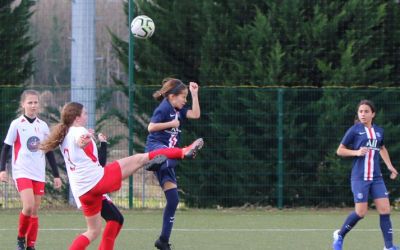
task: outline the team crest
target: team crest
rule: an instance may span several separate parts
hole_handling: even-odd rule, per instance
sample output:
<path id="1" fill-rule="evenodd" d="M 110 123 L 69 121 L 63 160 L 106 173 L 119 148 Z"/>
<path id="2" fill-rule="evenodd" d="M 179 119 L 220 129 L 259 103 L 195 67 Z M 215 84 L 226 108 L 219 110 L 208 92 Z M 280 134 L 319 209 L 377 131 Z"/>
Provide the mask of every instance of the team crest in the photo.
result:
<path id="1" fill-rule="evenodd" d="M 357 196 L 358 201 L 359 200 L 363 199 L 363 193 L 358 193 Z"/>
<path id="2" fill-rule="evenodd" d="M 33 152 L 37 152 L 39 150 L 40 140 L 38 137 L 34 136 L 30 137 L 27 141 L 27 147 L 29 151 Z"/>

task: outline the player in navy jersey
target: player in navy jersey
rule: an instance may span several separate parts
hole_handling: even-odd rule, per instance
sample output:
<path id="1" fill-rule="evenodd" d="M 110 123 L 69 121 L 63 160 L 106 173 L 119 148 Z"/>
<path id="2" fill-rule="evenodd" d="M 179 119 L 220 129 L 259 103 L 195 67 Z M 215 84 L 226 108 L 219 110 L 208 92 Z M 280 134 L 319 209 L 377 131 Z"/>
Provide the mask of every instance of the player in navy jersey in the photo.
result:
<path id="1" fill-rule="evenodd" d="M 180 143 L 181 123 L 186 119 L 200 119 L 200 108 L 198 96 L 198 84 L 194 82 L 189 82 L 189 88 L 192 99 L 192 106 L 190 110 L 186 105 L 188 92 L 188 88 L 180 79 L 168 78 L 163 80 L 161 88 L 152 95 L 155 99 L 161 102 L 155 110 L 148 126 L 149 134 L 147 138 L 146 148 L 146 152 L 157 149 L 164 148 L 174 148 Z M 172 159 L 168 159 L 155 174 L 164 193 L 167 201 L 163 216 L 163 221 L 161 234 L 155 243 L 155 247 L 162 250 L 170 250 L 169 240 L 173 226 L 175 213 L 179 202 L 179 198 L 177 188 L 177 181 L 175 173 L 175 169 L 177 165 L 177 160 Z M 203 141 L 200 137 L 191 145 L 195 150 L 199 150 L 203 145 Z"/>
<path id="2" fill-rule="evenodd" d="M 373 199 L 378 212 L 380 216 L 380 225 L 384 240 L 384 250 L 396 250 L 399 248 L 393 245 L 393 232 L 390 217 L 390 205 L 387 190 L 382 175 L 379 162 L 381 157 L 391 174 L 389 178 L 394 179 L 399 175 L 397 171 L 393 166 L 390 159 L 388 151 L 384 144 L 384 133 L 383 129 L 376 125 L 373 121 L 376 113 L 374 104 L 368 100 L 361 100 L 357 107 L 357 119 L 355 124 L 347 130 L 337 150 L 338 155 L 344 157 L 353 157 L 353 166 L 351 174 L 351 186 L 354 198 L 355 206 L 355 211 L 348 216 L 340 230 L 336 230 L 333 235 L 333 250 L 341 250 L 343 247 L 343 241 L 345 236 L 356 224 L 360 220 L 366 215 L 368 208 L 368 201 L 369 195 Z"/>
<path id="3" fill-rule="evenodd" d="M 34 250 L 37 237 L 39 224 L 38 219 L 38 211 L 41 203 L 41 199 L 44 194 L 45 184 L 45 157 L 46 157 L 52 169 L 52 173 L 54 177 L 54 188 L 59 189 L 62 184 L 57 167 L 53 151 L 45 153 L 39 149 L 40 142 L 47 138 L 49 131 L 47 124 L 42 120 L 37 117 L 40 108 L 39 101 L 39 92 L 32 90 L 26 90 L 21 94 L 20 107 L 22 115 L 13 121 L 10 126 L 0 155 L 0 180 L 5 182 L 9 179 L 6 170 L 6 161 L 10 151 L 12 148 L 12 176 L 14 180 L 22 202 L 22 210 L 19 216 L 19 221 L 17 243 L 17 250 L 25 250 L 25 245 L 27 250 Z"/>

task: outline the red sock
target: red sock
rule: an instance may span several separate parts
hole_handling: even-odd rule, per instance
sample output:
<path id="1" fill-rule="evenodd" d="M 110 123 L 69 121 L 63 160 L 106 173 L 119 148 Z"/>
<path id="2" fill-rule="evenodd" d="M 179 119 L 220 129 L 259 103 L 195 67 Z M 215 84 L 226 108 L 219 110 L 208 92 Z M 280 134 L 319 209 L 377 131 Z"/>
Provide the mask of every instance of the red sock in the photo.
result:
<path id="1" fill-rule="evenodd" d="M 149 152 L 149 160 L 153 159 L 155 156 L 160 155 L 165 155 L 167 158 L 172 159 L 182 159 L 183 157 L 183 150 L 180 148 L 161 148 L 163 149 L 159 149 Z"/>
<path id="2" fill-rule="evenodd" d="M 113 250 L 114 248 L 115 239 L 117 238 L 119 232 L 122 227 L 122 225 L 115 221 L 109 220 L 106 224 L 103 234 L 100 246 L 99 245 L 99 250 Z"/>
<path id="3" fill-rule="evenodd" d="M 85 250 L 88 245 L 90 244 L 90 240 L 87 237 L 82 234 L 75 238 L 75 239 L 69 248 L 69 250 Z"/>
<path id="4" fill-rule="evenodd" d="M 30 226 L 28 227 L 27 234 L 27 246 L 30 247 L 34 246 L 37 238 L 39 224 L 38 221 L 38 217 L 31 217 L 30 220 Z"/>
<path id="5" fill-rule="evenodd" d="M 22 213 L 22 211 L 21 210 L 19 217 L 18 238 L 25 238 L 30 222 L 30 216 L 27 216 Z"/>

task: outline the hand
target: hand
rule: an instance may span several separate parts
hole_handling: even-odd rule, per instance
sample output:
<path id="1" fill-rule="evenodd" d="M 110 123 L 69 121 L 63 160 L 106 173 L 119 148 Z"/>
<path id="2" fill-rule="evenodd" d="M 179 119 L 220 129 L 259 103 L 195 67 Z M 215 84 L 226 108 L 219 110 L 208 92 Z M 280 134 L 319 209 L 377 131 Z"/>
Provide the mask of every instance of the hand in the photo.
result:
<path id="1" fill-rule="evenodd" d="M 95 132 L 94 129 L 90 129 L 92 128 L 88 129 L 88 136 L 93 137 L 91 138 L 95 138 L 94 134 L 95 136 Z"/>
<path id="2" fill-rule="evenodd" d="M 189 85 L 189 89 L 192 95 L 197 95 L 198 93 L 199 87 L 197 83 L 195 82 L 190 82 Z"/>
<path id="3" fill-rule="evenodd" d="M 108 143 L 107 138 L 107 136 L 102 133 L 99 133 L 98 135 L 98 139 L 100 142 L 104 142 Z"/>
<path id="4" fill-rule="evenodd" d="M 362 147 L 358 150 L 357 151 L 357 156 L 362 156 L 366 155 L 369 151 L 370 149 L 366 147 Z"/>
<path id="5" fill-rule="evenodd" d="M 389 169 L 390 172 L 391 170 L 390 178 L 393 180 L 397 178 L 398 174 L 397 170 L 392 166 L 387 168 Z"/>
<path id="6" fill-rule="evenodd" d="M 170 127 L 173 128 L 179 128 L 180 124 L 180 121 L 177 119 L 175 119 L 170 122 Z"/>
<path id="7" fill-rule="evenodd" d="M 56 189 L 60 189 L 62 185 L 62 183 L 61 178 L 57 177 L 58 178 L 54 178 L 53 183 L 54 188 Z"/>
<path id="8" fill-rule="evenodd" d="M 0 181 L 3 182 L 8 182 L 8 176 L 6 171 L 2 171 L 1 173 L 0 171 Z"/>

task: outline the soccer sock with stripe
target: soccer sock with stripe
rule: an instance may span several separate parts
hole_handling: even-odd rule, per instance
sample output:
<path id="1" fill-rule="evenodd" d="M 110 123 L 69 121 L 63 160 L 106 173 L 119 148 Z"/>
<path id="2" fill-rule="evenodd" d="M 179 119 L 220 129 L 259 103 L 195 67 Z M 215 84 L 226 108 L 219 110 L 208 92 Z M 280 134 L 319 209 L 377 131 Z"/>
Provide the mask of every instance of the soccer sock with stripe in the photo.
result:
<path id="1" fill-rule="evenodd" d="M 179 198 L 177 188 L 173 188 L 166 191 L 165 190 L 165 194 L 167 202 L 165 209 L 164 208 L 163 220 L 162 233 L 161 231 L 160 239 L 165 242 L 169 242 L 169 240 L 171 233 L 175 217 L 175 212 L 177 208 L 179 202 Z"/>
<path id="2" fill-rule="evenodd" d="M 353 212 L 349 214 L 341 228 L 338 234 L 344 238 L 347 233 L 356 225 L 358 221 L 362 219 L 363 217 L 358 216 L 356 212 L 353 211 Z"/>
<path id="3" fill-rule="evenodd" d="M 30 220 L 30 226 L 28 227 L 27 234 L 27 246 L 30 247 L 34 246 L 37 238 L 39 224 L 38 221 L 38 217 L 31 217 Z"/>
<path id="4" fill-rule="evenodd" d="M 389 248 L 393 247 L 393 239 L 392 226 L 390 218 L 390 214 L 381 214 L 380 217 L 380 225 L 384 239 L 385 247 L 389 249 Z"/>
<path id="5" fill-rule="evenodd" d="M 28 228 L 30 224 L 30 220 L 31 216 L 24 215 L 21 210 L 19 217 L 18 235 L 19 238 L 25 238 Z"/>

